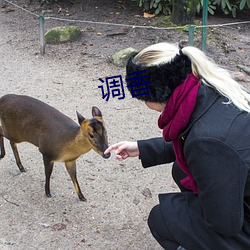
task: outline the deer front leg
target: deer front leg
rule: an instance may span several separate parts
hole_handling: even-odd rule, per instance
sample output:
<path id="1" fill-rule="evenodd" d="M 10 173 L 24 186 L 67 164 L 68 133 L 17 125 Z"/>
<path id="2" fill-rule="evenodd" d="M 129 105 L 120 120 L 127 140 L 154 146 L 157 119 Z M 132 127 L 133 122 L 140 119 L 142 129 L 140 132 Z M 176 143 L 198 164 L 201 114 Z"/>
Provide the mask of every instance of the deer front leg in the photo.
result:
<path id="1" fill-rule="evenodd" d="M 5 155 L 5 151 L 4 144 L 3 131 L 1 125 L 0 127 L 0 147 L 1 151 L 0 158 L 1 160 Z"/>
<path id="2" fill-rule="evenodd" d="M 10 141 L 10 144 L 13 151 L 15 157 L 16 163 L 18 167 L 21 172 L 25 172 L 26 171 L 23 166 L 20 159 L 16 144 L 14 141 Z"/>
<path id="3" fill-rule="evenodd" d="M 53 169 L 54 162 L 53 161 L 52 162 L 50 158 L 45 155 L 43 155 L 43 158 L 45 170 L 45 178 L 46 176 L 45 185 L 45 190 L 46 196 L 50 198 L 51 197 L 50 188 L 50 179 Z"/>
<path id="4" fill-rule="evenodd" d="M 70 176 L 72 181 L 73 181 L 74 186 L 80 200 L 82 201 L 86 201 L 86 199 L 83 195 L 81 191 L 80 187 L 77 180 L 76 171 L 76 163 L 75 161 L 71 161 L 69 162 L 65 162 L 65 164 L 67 171 L 68 172 Z"/>

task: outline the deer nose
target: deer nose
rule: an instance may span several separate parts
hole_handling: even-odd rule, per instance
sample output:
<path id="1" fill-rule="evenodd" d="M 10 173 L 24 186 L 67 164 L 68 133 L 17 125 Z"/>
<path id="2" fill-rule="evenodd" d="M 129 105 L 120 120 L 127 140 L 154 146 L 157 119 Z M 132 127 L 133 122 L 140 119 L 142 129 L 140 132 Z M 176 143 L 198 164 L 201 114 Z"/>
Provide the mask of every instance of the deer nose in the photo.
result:
<path id="1" fill-rule="evenodd" d="M 107 153 L 109 154 L 103 154 L 103 158 L 108 159 L 110 157 L 111 153 Z"/>

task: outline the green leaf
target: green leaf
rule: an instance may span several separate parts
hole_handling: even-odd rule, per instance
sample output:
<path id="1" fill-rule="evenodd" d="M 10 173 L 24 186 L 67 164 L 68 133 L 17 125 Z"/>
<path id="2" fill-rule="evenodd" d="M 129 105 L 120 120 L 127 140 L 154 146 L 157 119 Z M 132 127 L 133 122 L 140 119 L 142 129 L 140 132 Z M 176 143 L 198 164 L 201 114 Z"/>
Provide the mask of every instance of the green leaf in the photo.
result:
<path id="1" fill-rule="evenodd" d="M 226 4 L 229 10 L 232 11 L 232 7 L 229 1 L 227 0 L 226 0 Z"/>
<path id="2" fill-rule="evenodd" d="M 208 8 L 208 12 L 212 15 L 214 15 L 214 11 L 210 8 Z"/>
<path id="3" fill-rule="evenodd" d="M 197 5 L 196 9 L 197 13 L 200 13 L 201 9 L 201 6 L 200 1 Z"/>
<path id="4" fill-rule="evenodd" d="M 152 9 L 154 4 L 154 0 L 151 0 L 150 5 L 150 9 Z"/>
<path id="5" fill-rule="evenodd" d="M 145 10 L 149 10 L 150 8 L 150 7 L 148 2 L 144 2 L 144 6 Z"/>
<path id="6" fill-rule="evenodd" d="M 232 14 L 235 19 L 236 17 L 236 8 L 233 8 L 232 10 Z"/>
<path id="7" fill-rule="evenodd" d="M 247 5 L 250 10 L 250 0 L 247 0 Z"/>
<path id="8" fill-rule="evenodd" d="M 213 3 L 213 4 L 218 5 L 220 5 L 222 1 L 220 0 L 214 0 Z"/>
<path id="9" fill-rule="evenodd" d="M 226 1 L 224 0 L 222 0 L 221 5 L 223 10 L 224 9 L 226 8 Z"/>
<path id="10" fill-rule="evenodd" d="M 242 10 L 243 10 L 245 6 L 247 1 L 245 0 L 241 0 L 240 2 L 239 9 Z"/>

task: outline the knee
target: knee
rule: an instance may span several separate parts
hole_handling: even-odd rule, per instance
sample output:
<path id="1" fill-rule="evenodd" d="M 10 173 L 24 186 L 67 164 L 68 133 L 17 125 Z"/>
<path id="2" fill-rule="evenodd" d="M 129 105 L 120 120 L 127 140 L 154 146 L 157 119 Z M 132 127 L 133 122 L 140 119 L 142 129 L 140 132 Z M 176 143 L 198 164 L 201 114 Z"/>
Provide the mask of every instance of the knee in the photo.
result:
<path id="1" fill-rule="evenodd" d="M 159 204 L 152 208 L 152 209 L 149 215 L 148 220 L 148 225 L 150 229 L 152 234 L 155 235 L 156 235 L 159 227 L 159 221 L 162 221 L 162 217 L 160 211 L 160 206 Z"/>
<path id="2" fill-rule="evenodd" d="M 170 232 L 167 227 L 164 221 L 164 219 L 161 213 L 160 206 L 161 205 L 155 205 L 157 206 L 153 207 L 149 215 L 148 220 L 148 225 L 153 236 L 164 249 L 174 249 L 174 250 L 178 248 L 179 244 L 175 242 L 174 238 L 172 237 Z"/>

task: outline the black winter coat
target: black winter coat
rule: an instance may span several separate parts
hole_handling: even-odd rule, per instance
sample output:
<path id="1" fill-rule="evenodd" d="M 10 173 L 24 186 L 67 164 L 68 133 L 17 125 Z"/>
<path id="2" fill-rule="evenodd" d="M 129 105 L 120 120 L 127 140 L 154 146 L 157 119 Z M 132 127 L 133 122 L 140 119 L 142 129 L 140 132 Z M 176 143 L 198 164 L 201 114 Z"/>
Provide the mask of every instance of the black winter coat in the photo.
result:
<path id="1" fill-rule="evenodd" d="M 250 250 L 250 173 L 249 169 L 250 165 L 250 114 L 241 111 L 232 104 L 224 104 L 228 101 L 214 90 L 202 84 L 199 90 L 195 109 L 193 113 L 188 126 L 178 138 L 183 141 L 183 148 L 185 157 L 192 174 L 198 186 L 199 194 L 197 195 L 191 192 L 160 194 L 159 196 L 161 208 L 165 218 L 165 222 L 171 225 L 172 233 L 176 238 L 177 242 L 184 247 L 191 250 L 222 250 L 226 249 L 239 250 Z M 143 167 L 147 167 L 175 161 L 175 156 L 172 145 L 173 144 L 165 142 L 163 138 L 154 138 L 154 139 L 138 141 L 140 156 Z"/>

